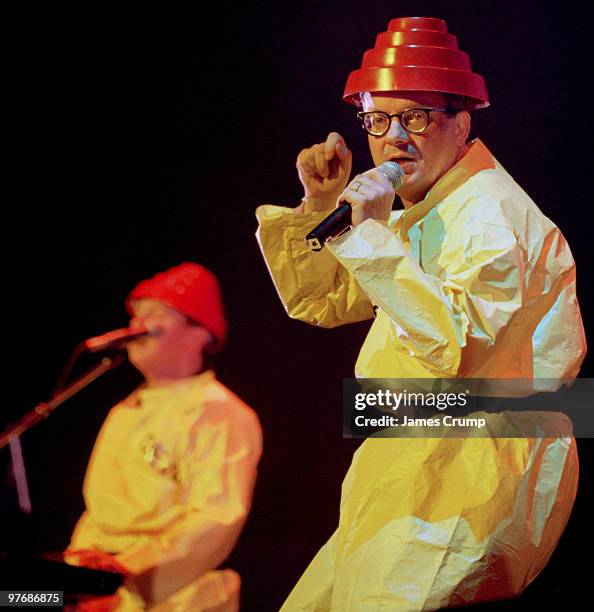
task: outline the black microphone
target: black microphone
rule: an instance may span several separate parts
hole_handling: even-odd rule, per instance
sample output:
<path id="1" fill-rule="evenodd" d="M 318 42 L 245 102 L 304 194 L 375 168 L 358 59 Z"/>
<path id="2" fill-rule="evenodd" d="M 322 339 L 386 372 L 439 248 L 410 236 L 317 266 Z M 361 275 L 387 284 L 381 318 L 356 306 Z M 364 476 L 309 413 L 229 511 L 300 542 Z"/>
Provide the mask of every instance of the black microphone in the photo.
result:
<path id="1" fill-rule="evenodd" d="M 90 338 L 82 343 L 83 349 L 90 352 L 94 352 L 111 349 L 120 349 L 130 342 L 141 337 L 149 335 L 158 335 L 160 330 L 150 330 L 144 327 L 136 329 L 127 328 L 117 329 L 95 337 Z"/>
<path id="2" fill-rule="evenodd" d="M 327 217 L 310 232 L 306 236 L 305 240 L 309 249 L 313 251 L 320 251 L 327 240 L 335 237 L 341 233 L 351 225 L 351 205 L 347 202 L 338 207 Z M 404 172 L 398 163 L 393 161 L 386 161 L 377 167 L 377 170 L 387 178 L 392 184 L 394 191 L 398 190 L 403 182 Z"/>

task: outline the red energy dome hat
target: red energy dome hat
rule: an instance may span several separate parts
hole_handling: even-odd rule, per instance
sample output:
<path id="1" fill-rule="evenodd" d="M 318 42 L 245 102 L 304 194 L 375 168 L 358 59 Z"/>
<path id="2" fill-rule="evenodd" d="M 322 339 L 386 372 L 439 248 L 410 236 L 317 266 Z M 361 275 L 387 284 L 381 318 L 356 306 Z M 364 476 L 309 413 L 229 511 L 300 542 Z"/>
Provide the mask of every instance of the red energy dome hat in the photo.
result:
<path id="1" fill-rule="evenodd" d="M 207 269 L 197 264 L 189 262 L 185 262 L 139 283 L 132 291 L 126 300 L 126 307 L 129 313 L 133 314 L 131 302 L 138 299 L 149 298 L 162 302 L 185 315 L 190 319 L 208 329 L 216 339 L 215 351 L 220 350 L 224 344 L 227 328 L 219 284 L 216 277 Z"/>
<path id="2" fill-rule="evenodd" d="M 365 52 L 361 67 L 349 75 L 343 97 L 349 103 L 356 105 L 360 92 L 436 92 L 455 95 L 459 100 L 459 108 L 463 110 L 475 110 L 490 105 L 484 78 L 472 71 L 468 54 L 459 50 L 456 36 L 448 33 L 446 21 L 430 17 L 404 17 L 391 20 L 387 32 L 378 34 L 374 48 Z"/>

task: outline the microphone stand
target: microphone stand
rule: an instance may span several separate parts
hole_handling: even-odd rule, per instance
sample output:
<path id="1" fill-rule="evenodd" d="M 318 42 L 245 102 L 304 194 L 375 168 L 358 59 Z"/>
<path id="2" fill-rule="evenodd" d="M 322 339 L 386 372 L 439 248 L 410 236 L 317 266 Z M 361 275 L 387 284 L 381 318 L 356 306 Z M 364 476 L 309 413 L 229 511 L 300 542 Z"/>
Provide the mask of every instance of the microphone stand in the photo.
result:
<path id="1" fill-rule="evenodd" d="M 106 372 L 120 365 L 126 358 L 122 355 L 117 355 L 114 357 L 104 357 L 101 362 L 85 373 L 63 389 L 54 394 L 50 400 L 40 403 L 16 423 L 8 427 L 5 431 L 0 434 L 0 450 L 15 438 L 29 429 L 40 421 L 48 417 L 60 405 L 83 389 Z"/>

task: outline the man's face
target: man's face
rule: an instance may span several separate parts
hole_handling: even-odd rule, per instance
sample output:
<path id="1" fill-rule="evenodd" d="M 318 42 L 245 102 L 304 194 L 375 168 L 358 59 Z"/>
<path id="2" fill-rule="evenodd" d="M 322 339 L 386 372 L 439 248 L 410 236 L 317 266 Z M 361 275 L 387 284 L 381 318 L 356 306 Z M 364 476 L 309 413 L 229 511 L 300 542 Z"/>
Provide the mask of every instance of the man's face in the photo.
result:
<path id="1" fill-rule="evenodd" d="M 140 338 L 128 344 L 128 355 L 132 364 L 148 378 L 164 375 L 169 375 L 177 370 L 179 364 L 201 352 L 201 339 L 205 334 L 208 340 L 208 333 L 204 329 L 189 322 L 185 315 L 157 300 L 143 298 L 132 302 L 133 315 L 130 324 L 131 329 L 138 329 L 144 327 L 155 334 Z"/>
<path id="2" fill-rule="evenodd" d="M 410 134 L 400 124 L 398 118 L 393 118 L 389 131 L 382 137 L 368 135 L 369 146 L 373 160 L 376 166 L 388 160 L 394 160 L 400 164 L 405 174 L 405 182 L 398 192 L 406 206 L 422 200 L 433 184 L 445 174 L 456 162 L 463 152 L 470 125 L 470 118 L 467 112 L 461 112 L 453 116 L 440 112 L 431 112 L 429 125 L 422 134 Z M 399 113 L 411 108 L 446 108 L 445 95 L 430 93 L 424 94 L 420 93 L 413 98 L 404 98 L 395 94 L 387 95 L 364 94 L 363 111 L 379 110 L 390 114 Z"/>

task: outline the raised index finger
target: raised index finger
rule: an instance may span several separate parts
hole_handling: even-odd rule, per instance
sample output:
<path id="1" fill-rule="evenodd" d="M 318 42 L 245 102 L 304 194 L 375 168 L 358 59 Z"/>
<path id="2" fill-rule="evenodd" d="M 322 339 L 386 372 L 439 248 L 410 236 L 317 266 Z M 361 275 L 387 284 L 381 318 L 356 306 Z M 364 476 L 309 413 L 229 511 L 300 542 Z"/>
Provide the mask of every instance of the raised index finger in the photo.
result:
<path id="1" fill-rule="evenodd" d="M 335 154 L 342 158 L 347 151 L 346 143 L 344 139 L 339 133 L 335 132 L 331 132 L 328 136 L 324 144 L 324 149 L 325 159 L 329 161 L 334 158 Z M 336 147 L 341 147 L 342 151 L 342 155 L 339 148 Z"/>

